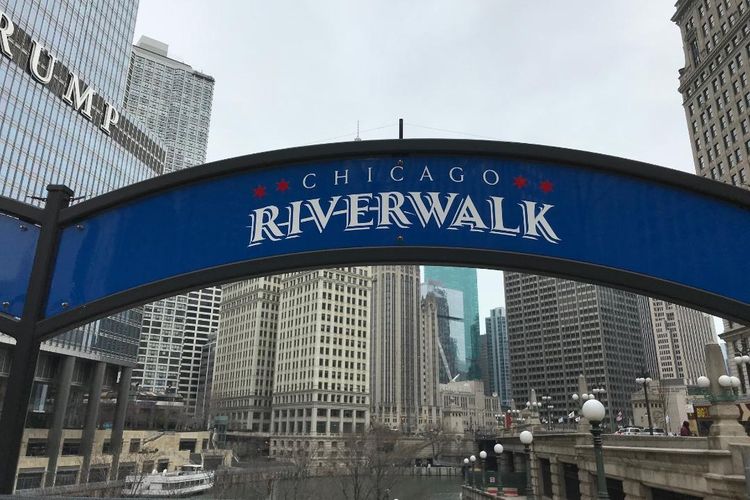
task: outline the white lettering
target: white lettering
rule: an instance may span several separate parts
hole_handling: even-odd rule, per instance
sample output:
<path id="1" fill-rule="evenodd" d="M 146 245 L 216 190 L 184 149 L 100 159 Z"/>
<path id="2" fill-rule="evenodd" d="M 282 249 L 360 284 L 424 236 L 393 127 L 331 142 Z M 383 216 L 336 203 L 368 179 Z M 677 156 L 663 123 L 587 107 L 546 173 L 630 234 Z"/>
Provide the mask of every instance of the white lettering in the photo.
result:
<path id="1" fill-rule="evenodd" d="M 346 231 L 353 230 L 365 229 L 372 225 L 372 219 L 368 221 L 361 221 L 360 218 L 366 214 L 369 208 L 367 203 L 363 206 L 359 205 L 361 200 L 367 202 L 372 199 L 372 194 L 368 193 L 362 193 L 358 194 L 352 194 L 348 196 L 348 217 Z"/>
<path id="2" fill-rule="evenodd" d="M 368 181 L 366 182 L 371 183 L 372 181 L 372 166 L 368 167 Z"/>
<path id="3" fill-rule="evenodd" d="M 339 179 L 343 179 L 344 181 L 344 185 L 348 184 L 348 174 L 349 172 L 347 168 L 342 176 L 341 174 L 340 176 L 338 169 L 336 172 L 335 170 L 334 181 L 334 185 L 338 185 Z"/>
<path id="4" fill-rule="evenodd" d="M 462 226 L 468 226 L 473 231 L 482 229 L 486 230 L 487 226 L 482 220 L 480 215 L 470 196 L 466 196 L 461 203 L 449 228 L 456 229 Z"/>
<path id="5" fill-rule="evenodd" d="M 492 196 L 488 201 L 491 208 L 491 225 L 492 223 L 491 232 L 508 235 L 515 235 L 521 232 L 519 227 L 511 228 L 505 226 L 503 218 L 503 206 L 502 206 L 504 199 L 501 197 L 496 197 Z"/>
<path id="6" fill-rule="evenodd" d="M 33 77 L 42 84 L 46 84 L 50 82 L 53 75 L 56 58 L 46 50 L 48 57 L 48 62 L 46 74 L 42 75 L 39 67 L 41 52 L 44 47 L 40 45 L 37 41 L 32 39 L 32 49 L 29 61 L 29 68 Z"/>
<path id="7" fill-rule="evenodd" d="M 421 192 L 409 192 L 408 197 L 423 227 L 427 226 L 433 217 L 438 227 L 442 227 L 447 217 L 449 211 L 457 193 L 447 193 L 445 206 L 441 205 L 440 198 L 440 193 L 436 192 L 429 192 L 425 193 L 429 201 L 429 207 L 425 205 Z"/>
<path id="8" fill-rule="evenodd" d="M 312 218 L 321 234 L 324 230 L 333 214 L 336 205 L 341 198 L 341 196 L 334 196 L 329 203 L 328 210 L 324 213 L 320 205 L 320 199 L 318 198 L 309 200 L 306 202 L 306 206 L 310 211 Z"/>
<path id="9" fill-rule="evenodd" d="M 403 173 L 403 167 L 401 166 L 395 166 L 390 170 L 390 175 L 391 179 L 397 182 L 400 182 L 404 180 Z M 397 169 L 399 169 L 402 175 L 398 178 L 395 177 L 394 172 Z"/>
<path id="10" fill-rule="evenodd" d="M 411 224 L 401 208 L 405 199 L 403 194 L 398 192 L 384 192 L 377 194 L 380 200 L 379 209 L 379 216 L 378 229 L 390 227 L 392 220 L 395 225 L 402 228 L 408 228 Z"/>
<path id="11" fill-rule="evenodd" d="M 10 36 L 14 33 L 15 28 L 14 24 L 8 16 L 4 12 L 0 11 L 0 51 L 8 57 L 12 59 L 12 54 L 10 48 L 9 40 Z"/>
<path id="12" fill-rule="evenodd" d="M 429 166 L 425 166 L 421 176 L 419 180 L 422 181 L 426 178 L 429 178 L 430 182 L 434 182 L 433 176 L 432 178 L 429 168 L 427 167 Z"/>
<path id="13" fill-rule="evenodd" d="M 62 99 L 72 105 L 75 110 L 80 110 L 82 114 L 90 120 L 92 119 L 91 111 L 93 102 L 93 91 L 90 85 L 83 93 L 81 93 L 79 79 L 74 73 L 70 73 L 68 87 Z"/>
<path id="14" fill-rule="evenodd" d="M 315 173 L 310 173 L 306 175 L 305 175 L 302 182 L 304 187 L 308 189 L 312 189 L 316 187 L 316 183 L 311 184 L 313 185 L 308 185 L 307 181 L 309 177 L 313 177 L 313 179 L 317 177 Z"/>
<path id="15" fill-rule="evenodd" d="M 287 233 L 287 237 L 296 237 L 302 233 L 300 226 L 300 222 L 302 201 L 293 201 L 287 209 L 288 213 Z"/>
<path id="16" fill-rule="evenodd" d="M 499 180 L 499 174 L 495 171 L 490 169 L 483 171 L 483 179 L 486 184 L 492 186 L 498 184 Z M 492 177 L 493 181 L 488 180 L 488 174 L 492 174 L 489 176 Z"/>
<path id="17" fill-rule="evenodd" d="M 105 103 L 105 113 L 103 121 L 100 127 L 106 134 L 110 135 L 110 126 L 118 124 L 119 120 L 119 112 L 109 103 Z"/>
<path id="18" fill-rule="evenodd" d="M 524 238 L 537 239 L 540 235 L 546 240 L 551 243 L 557 243 L 562 240 L 558 237 L 545 217 L 547 211 L 555 206 L 553 205 L 543 204 L 537 214 L 536 206 L 536 202 L 522 200 L 519 205 L 522 209 L 524 216 Z"/>
<path id="19" fill-rule="evenodd" d="M 259 245 L 264 239 L 264 234 L 270 241 L 277 241 L 285 236 L 274 220 L 278 217 L 279 211 L 276 206 L 266 206 L 266 207 L 255 209 L 250 216 L 251 221 L 250 225 L 252 236 L 249 246 Z"/>
<path id="20" fill-rule="evenodd" d="M 454 167 L 450 169 L 449 174 L 450 179 L 454 182 L 460 183 L 463 182 L 464 178 L 463 171 L 462 167 Z M 454 177 L 454 171 L 457 171 L 456 170 L 460 171 L 460 176 L 458 179 Z"/>

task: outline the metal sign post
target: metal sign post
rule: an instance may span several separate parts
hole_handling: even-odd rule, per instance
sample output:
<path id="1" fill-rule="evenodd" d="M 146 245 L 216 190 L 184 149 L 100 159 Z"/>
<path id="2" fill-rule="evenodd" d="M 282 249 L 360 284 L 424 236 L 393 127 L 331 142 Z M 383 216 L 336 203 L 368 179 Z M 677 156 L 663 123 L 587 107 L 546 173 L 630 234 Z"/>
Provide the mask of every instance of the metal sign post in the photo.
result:
<path id="1" fill-rule="evenodd" d="M 48 195 L 42 217 L 40 234 L 36 250 L 28 289 L 21 318 L 17 325 L 14 335 L 16 342 L 13 352 L 12 363 L 0 417 L 0 488 L 0 494 L 12 494 L 13 490 L 25 425 L 27 411 L 35 374 L 36 364 L 41 342 L 37 332 L 38 323 L 44 316 L 48 292 L 59 241 L 59 219 L 60 211 L 69 205 L 73 192 L 68 187 L 60 185 L 50 185 L 48 189 Z"/>

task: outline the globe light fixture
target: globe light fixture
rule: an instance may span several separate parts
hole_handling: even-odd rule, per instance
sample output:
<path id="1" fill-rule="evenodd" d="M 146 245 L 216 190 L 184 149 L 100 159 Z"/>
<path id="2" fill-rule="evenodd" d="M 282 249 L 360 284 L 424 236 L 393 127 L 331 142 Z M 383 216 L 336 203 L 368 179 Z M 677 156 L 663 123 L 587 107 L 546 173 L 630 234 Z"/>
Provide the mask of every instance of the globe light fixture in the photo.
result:
<path id="1" fill-rule="evenodd" d="M 487 455 L 486 451 L 482 450 L 479 455 L 482 460 L 486 459 Z"/>
<path id="2" fill-rule="evenodd" d="M 522 444 L 526 446 L 530 445 L 533 441 L 533 434 L 529 431 L 524 431 L 522 432 L 521 432 L 519 437 Z"/>
<path id="3" fill-rule="evenodd" d="M 730 377 L 731 387 L 735 389 L 740 387 L 741 383 L 740 379 L 739 378 L 735 376 L 732 376 Z"/>
<path id="4" fill-rule="evenodd" d="M 599 423 L 604 419 L 606 411 L 604 405 L 596 399 L 590 399 L 585 402 L 582 408 L 583 416 L 593 423 L 594 422 Z"/>
<path id="5" fill-rule="evenodd" d="M 745 363 L 750 363 L 750 355 L 743 355 L 742 358 L 742 362 Z"/>
<path id="6" fill-rule="evenodd" d="M 574 393 L 571 397 L 574 401 L 578 401 L 579 399 L 579 395 Z"/>
<path id="7" fill-rule="evenodd" d="M 697 380 L 697 385 L 701 388 L 708 388 L 710 385 L 710 380 L 708 377 L 704 376 L 700 376 Z"/>
<path id="8" fill-rule="evenodd" d="M 471 455 L 469 459 L 472 463 L 476 462 L 476 457 L 475 455 Z"/>
<path id="9" fill-rule="evenodd" d="M 503 448 L 502 444 L 498 443 L 496 445 L 495 443 L 493 450 L 496 455 L 499 455 L 503 453 Z"/>
<path id="10" fill-rule="evenodd" d="M 730 387 L 731 385 L 731 380 L 730 376 L 726 375 L 722 375 L 718 378 L 718 382 L 721 387 L 726 388 Z"/>

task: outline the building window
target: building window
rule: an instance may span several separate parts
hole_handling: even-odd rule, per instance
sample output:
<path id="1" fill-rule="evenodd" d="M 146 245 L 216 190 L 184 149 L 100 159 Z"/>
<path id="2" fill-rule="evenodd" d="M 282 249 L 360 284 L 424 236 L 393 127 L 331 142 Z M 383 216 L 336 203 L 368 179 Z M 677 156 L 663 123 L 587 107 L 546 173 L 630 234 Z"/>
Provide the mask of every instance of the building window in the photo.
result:
<path id="1" fill-rule="evenodd" d="M 76 439 L 66 439 L 63 443 L 61 453 L 62 456 L 80 455 L 80 440 Z"/>
<path id="2" fill-rule="evenodd" d="M 29 439 L 26 450 L 26 456 L 47 456 L 47 439 Z"/>

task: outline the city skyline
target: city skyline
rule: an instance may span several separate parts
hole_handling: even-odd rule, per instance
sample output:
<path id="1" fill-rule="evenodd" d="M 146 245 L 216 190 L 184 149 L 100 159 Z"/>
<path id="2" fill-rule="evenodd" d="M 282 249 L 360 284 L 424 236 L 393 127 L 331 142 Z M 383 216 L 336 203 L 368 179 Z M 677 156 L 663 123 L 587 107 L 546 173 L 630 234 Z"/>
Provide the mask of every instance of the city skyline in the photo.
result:
<path id="1" fill-rule="evenodd" d="M 669 20 L 675 11 L 671 3 L 637 5 L 627 1 L 580 11 L 557 4 L 540 20 L 533 6 L 454 6 L 444 2 L 428 13 L 415 6 L 364 7 L 368 15 L 339 3 L 302 4 L 293 10 L 271 5 L 258 12 L 250 5 L 238 6 L 230 17 L 222 7 L 207 9 L 198 2 L 158 2 L 142 0 L 136 25 L 136 39 L 143 35 L 169 41 L 171 53 L 221 81 L 216 89 L 207 161 L 278 148 L 355 139 L 359 119 L 362 140 L 398 137 L 398 117 L 405 118 L 405 136 L 487 139 L 547 144 L 601 152 L 641 160 L 694 173 L 688 133 L 677 87 L 677 70 L 685 63 L 679 29 Z M 500 271 L 481 270 L 478 274 L 480 318 L 505 303 Z M 396 39 L 354 36 L 374 19 L 389 27 L 395 18 L 435 28 L 419 35 L 403 31 Z M 550 62 L 557 60 L 555 85 L 539 88 L 546 75 L 537 65 L 539 53 L 549 53 Z M 181 28 L 196 23 L 214 28 L 214 45 L 207 45 Z M 213 47 L 250 47 L 248 65 L 232 64 L 230 51 L 218 53 Z M 487 39 L 467 61 L 460 60 L 472 32 L 479 32 Z M 530 23 L 559 41 L 550 48 L 521 26 Z M 382 56 L 365 60 L 358 55 L 366 51 L 366 43 L 382 44 Z M 281 36 L 288 40 L 313 40 L 311 47 L 280 41 L 269 46 L 264 40 Z M 351 35 L 356 44 L 345 50 L 336 49 L 336 37 Z M 426 74 L 441 93 L 421 94 Z M 315 27 L 334 18 L 336 29 L 324 34 Z M 585 46 L 586 39 L 605 39 L 606 47 Z M 570 26 L 582 24 L 575 36 L 567 36 Z M 462 71 L 463 64 L 472 64 L 480 73 Z M 305 80 L 304 92 L 289 83 Z M 580 57 L 569 61 L 569 53 L 581 53 Z M 250 28 L 233 28 L 239 23 L 249 23 Z M 284 61 L 282 73 L 273 62 Z M 446 68 L 437 74 L 427 68 Z M 445 52 L 430 50 L 436 44 Z"/>

